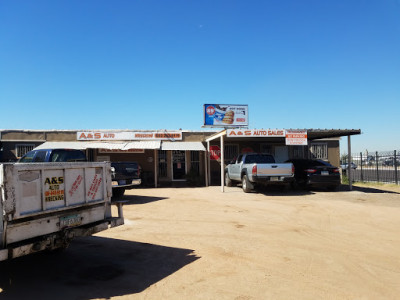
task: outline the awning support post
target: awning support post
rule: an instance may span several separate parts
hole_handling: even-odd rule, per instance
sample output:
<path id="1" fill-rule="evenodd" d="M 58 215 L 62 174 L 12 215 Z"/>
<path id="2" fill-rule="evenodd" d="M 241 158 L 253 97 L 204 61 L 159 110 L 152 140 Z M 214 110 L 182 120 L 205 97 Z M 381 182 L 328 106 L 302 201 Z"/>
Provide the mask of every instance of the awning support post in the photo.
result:
<path id="1" fill-rule="evenodd" d="M 208 182 L 208 186 L 209 186 L 211 182 L 211 178 L 210 161 L 210 143 L 211 142 L 207 141 L 207 172 Z"/>
<path id="2" fill-rule="evenodd" d="M 155 188 L 159 187 L 158 186 L 158 181 L 157 183 L 158 177 L 158 150 L 156 149 L 154 149 L 154 178 Z"/>
<path id="3" fill-rule="evenodd" d="M 352 191 L 352 170 L 351 165 L 352 161 L 351 156 L 351 138 L 349 134 L 348 139 L 348 166 L 347 171 L 349 183 L 349 190 Z"/>
<path id="4" fill-rule="evenodd" d="M 205 176 L 205 184 L 207 188 L 209 186 L 208 179 L 208 164 L 209 148 L 209 142 L 207 142 L 207 148 L 205 152 L 204 158 L 205 166 L 204 172 Z"/>
<path id="5" fill-rule="evenodd" d="M 224 192 L 224 180 L 225 174 L 224 174 L 225 169 L 224 162 L 224 137 L 225 136 L 221 135 L 220 139 L 220 143 L 221 161 L 221 191 Z"/>

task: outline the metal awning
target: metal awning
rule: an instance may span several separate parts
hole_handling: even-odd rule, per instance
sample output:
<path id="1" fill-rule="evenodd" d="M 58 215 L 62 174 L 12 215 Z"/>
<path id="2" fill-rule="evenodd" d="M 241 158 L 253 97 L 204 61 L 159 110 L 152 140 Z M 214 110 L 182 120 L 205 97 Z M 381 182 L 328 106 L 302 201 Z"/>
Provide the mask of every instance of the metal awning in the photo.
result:
<path id="1" fill-rule="evenodd" d="M 160 149 L 161 141 L 132 141 L 134 142 L 129 142 L 124 146 L 122 150 L 137 149 Z"/>
<path id="2" fill-rule="evenodd" d="M 300 129 L 307 131 L 307 139 L 310 140 L 321 139 L 332 138 L 336 138 L 346 136 L 357 135 L 361 134 L 361 129 Z M 245 137 L 247 136 L 239 137 L 227 137 L 227 130 L 223 130 L 209 137 L 204 141 L 209 142 L 215 140 L 222 136 L 231 142 L 232 139 L 236 140 L 236 141 L 240 139 L 248 141 L 252 140 L 253 141 L 260 141 L 260 139 L 269 140 L 285 139 L 285 137 Z"/>
<path id="3" fill-rule="evenodd" d="M 46 142 L 42 144 L 35 148 L 35 150 L 42 149 L 76 149 L 80 150 L 93 149 L 123 150 L 136 149 L 160 149 L 161 141 L 137 141 L 133 142 L 74 142 Z"/>
<path id="4" fill-rule="evenodd" d="M 162 150 L 172 150 L 191 151 L 207 151 L 202 143 L 203 142 L 162 142 L 161 149 Z"/>
<path id="5" fill-rule="evenodd" d="M 34 150 L 45 149 L 72 149 L 85 150 L 91 148 L 95 148 L 100 147 L 98 148 L 115 149 L 120 149 L 126 144 L 124 143 L 118 143 L 118 144 L 90 142 L 45 142 L 34 149 Z"/>

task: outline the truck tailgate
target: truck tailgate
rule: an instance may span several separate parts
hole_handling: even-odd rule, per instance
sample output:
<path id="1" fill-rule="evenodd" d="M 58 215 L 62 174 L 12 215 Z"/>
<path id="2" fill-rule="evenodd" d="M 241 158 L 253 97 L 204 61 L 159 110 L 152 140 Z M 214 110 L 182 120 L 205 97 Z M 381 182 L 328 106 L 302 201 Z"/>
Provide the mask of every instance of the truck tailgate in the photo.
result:
<path id="1" fill-rule="evenodd" d="M 291 176 L 292 174 L 292 164 L 290 163 L 275 163 L 271 164 L 257 164 L 257 175 L 260 176 Z"/>
<path id="2" fill-rule="evenodd" d="M 59 163 L 11 164 L 1 164 L 0 177 L 3 187 L 3 209 L 9 221 L 29 217 L 37 216 L 46 213 L 52 213 L 106 202 L 110 201 L 111 193 L 111 183 L 109 178 L 110 166 L 105 163 L 93 163 L 84 162 L 80 163 Z"/>

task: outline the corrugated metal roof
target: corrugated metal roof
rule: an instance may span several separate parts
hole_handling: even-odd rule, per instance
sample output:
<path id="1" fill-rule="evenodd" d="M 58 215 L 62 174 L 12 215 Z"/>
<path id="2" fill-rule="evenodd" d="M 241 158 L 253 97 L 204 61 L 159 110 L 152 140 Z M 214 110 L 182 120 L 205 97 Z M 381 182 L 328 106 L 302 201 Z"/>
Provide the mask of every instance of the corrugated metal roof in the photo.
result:
<path id="1" fill-rule="evenodd" d="M 126 144 L 125 142 L 116 143 L 114 142 L 86 142 L 87 147 L 85 148 L 96 149 L 101 149 L 118 150 L 122 150 Z M 79 143 L 78 141 L 77 143 Z"/>
<path id="2" fill-rule="evenodd" d="M 126 144 L 122 150 L 137 149 L 160 149 L 160 147 L 161 141 L 133 141 L 135 142 L 130 142 L 126 143 Z"/>
<path id="3" fill-rule="evenodd" d="M 123 142 L 91 142 L 84 141 L 80 142 L 46 142 L 35 148 L 35 150 L 40 149 L 74 149 L 82 150 L 89 149 L 99 149 L 118 150 L 141 149 L 160 149 L 161 141 L 147 141 Z"/>
<path id="4" fill-rule="evenodd" d="M 46 142 L 33 149 L 35 150 L 42 149 L 60 149 L 64 148 L 69 149 L 74 149 L 83 150 L 87 149 L 87 145 L 86 147 L 87 142 Z"/>
<path id="5" fill-rule="evenodd" d="M 206 151 L 206 150 L 202 142 L 162 142 L 161 149 L 162 150 L 176 150 L 187 151 L 185 150 L 194 151 Z"/>
<path id="6" fill-rule="evenodd" d="M 125 145 L 127 143 L 117 143 L 95 142 L 45 142 L 34 149 L 34 150 L 43 149 L 76 149 L 80 150 L 91 149 L 122 149 Z"/>

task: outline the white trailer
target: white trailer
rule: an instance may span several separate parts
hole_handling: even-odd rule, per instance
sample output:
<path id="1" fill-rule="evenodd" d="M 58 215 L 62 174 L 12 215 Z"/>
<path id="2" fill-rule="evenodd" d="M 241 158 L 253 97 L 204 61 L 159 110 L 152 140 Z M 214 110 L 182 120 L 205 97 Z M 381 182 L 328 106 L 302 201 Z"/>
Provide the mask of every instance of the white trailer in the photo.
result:
<path id="1" fill-rule="evenodd" d="M 118 203 L 118 216 L 112 218 L 111 207 L 111 198 L 112 192 L 110 163 L 80 162 L 82 163 L 30 163 L 0 164 L 0 261 L 18 257 L 43 250 L 51 250 L 68 246 L 69 242 L 75 237 L 86 236 L 123 224 L 122 204 Z"/>

